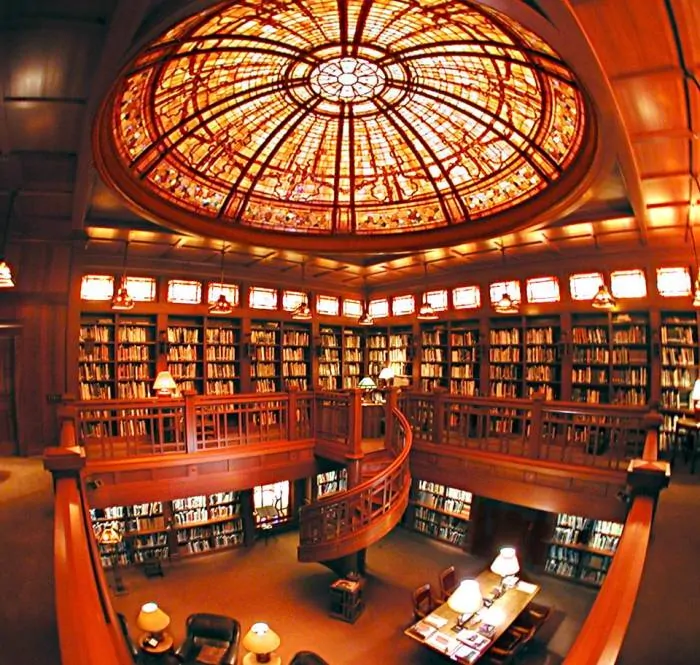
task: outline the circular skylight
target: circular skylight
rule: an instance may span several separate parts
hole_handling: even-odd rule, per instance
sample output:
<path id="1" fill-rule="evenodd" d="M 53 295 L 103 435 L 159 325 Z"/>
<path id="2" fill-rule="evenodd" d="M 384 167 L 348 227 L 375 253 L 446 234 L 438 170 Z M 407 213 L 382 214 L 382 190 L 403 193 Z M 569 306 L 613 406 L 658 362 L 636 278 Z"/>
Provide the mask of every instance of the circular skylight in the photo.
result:
<path id="1" fill-rule="evenodd" d="M 522 226 L 532 212 L 528 206 L 558 184 L 582 149 L 588 123 L 583 95 L 573 73 L 541 38 L 502 13 L 468 2 L 329 2 L 325 0 L 298 0 L 293 3 L 250 0 L 220 3 L 186 19 L 143 48 L 113 88 L 97 117 L 96 148 L 99 171 L 144 216 L 181 229 L 281 246 L 301 246 L 289 235 L 314 236 L 315 248 L 345 250 L 386 248 L 387 236 L 395 236 L 390 248 L 407 247 L 426 230 L 432 232 L 431 244 L 483 236 L 496 226 L 500 232 Z"/>

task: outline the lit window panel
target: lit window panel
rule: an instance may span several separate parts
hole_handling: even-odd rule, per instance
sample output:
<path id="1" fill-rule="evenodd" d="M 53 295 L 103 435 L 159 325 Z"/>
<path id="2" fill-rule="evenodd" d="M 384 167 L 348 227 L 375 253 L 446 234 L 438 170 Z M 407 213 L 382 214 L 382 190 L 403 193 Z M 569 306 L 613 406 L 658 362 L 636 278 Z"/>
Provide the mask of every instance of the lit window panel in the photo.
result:
<path id="1" fill-rule="evenodd" d="M 220 283 L 210 283 L 208 291 L 208 304 L 213 304 L 217 302 L 221 294 L 225 296 L 228 302 L 233 306 L 238 306 L 239 302 L 240 292 L 239 286 L 234 284 Z"/>
<path id="2" fill-rule="evenodd" d="M 318 295 L 316 299 L 316 313 L 329 316 L 335 316 L 339 315 L 340 307 L 339 297 L 323 295 Z"/>
<path id="3" fill-rule="evenodd" d="M 490 284 L 490 301 L 492 305 L 494 305 L 499 302 L 505 293 L 507 293 L 513 303 L 520 303 L 522 299 L 520 283 L 518 280 L 513 280 L 509 281 L 495 282 Z"/>
<path id="4" fill-rule="evenodd" d="M 255 286 L 250 288 L 249 295 L 249 307 L 256 309 L 276 310 L 278 305 L 278 290 Z"/>
<path id="5" fill-rule="evenodd" d="M 656 270 L 657 280 L 657 288 L 660 295 L 664 297 L 676 297 L 689 296 L 692 290 L 690 273 L 688 267 L 672 267 L 668 268 L 659 268 Z"/>
<path id="6" fill-rule="evenodd" d="M 211 224 L 221 224 L 230 233 L 241 227 L 247 233 L 269 230 L 335 238 L 337 248 L 346 244 L 348 235 L 378 235 L 447 230 L 457 224 L 470 225 L 531 200 L 557 183 L 579 154 L 590 133 L 584 94 L 575 74 L 543 39 L 514 19 L 485 4 L 376 0 L 341 4 L 319 0 L 298 0 L 286 3 L 224 2 L 172 26 L 137 53 L 114 86 L 109 104 L 99 116 L 96 151 L 114 157 L 97 161 L 113 179 L 128 178 L 144 190 L 138 202 L 156 218 L 164 202 Z"/>
<path id="7" fill-rule="evenodd" d="M 452 293 L 453 297 L 453 305 L 455 309 L 472 309 L 479 308 L 481 304 L 481 297 L 480 288 L 475 285 L 454 288 Z"/>
<path id="8" fill-rule="evenodd" d="M 257 510 L 264 508 L 275 507 L 278 517 L 286 517 L 289 513 L 289 489 L 290 485 L 289 481 L 281 481 L 281 482 L 254 487 L 253 493 L 254 503 L 254 509 Z"/>
<path id="9" fill-rule="evenodd" d="M 393 316 L 399 316 L 411 314 L 415 311 L 415 297 L 412 295 L 395 296 L 392 300 L 392 310 Z"/>
<path id="10" fill-rule="evenodd" d="M 343 316 L 356 318 L 361 316 L 363 311 L 363 305 L 362 301 L 354 299 L 343 299 Z"/>
<path id="11" fill-rule="evenodd" d="M 301 292 L 284 290 L 282 296 L 282 306 L 284 311 L 294 312 L 302 303 L 308 302 L 307 294 Z"/>
<path id="12" fill-rule="evenodd" d="M 107 301 L 112 299 L 114 292 L 114 277 L 106 275 L 83 275 L 81 282 L 81 291 L 80 296 L 82 300 L 93 301 Z"/>
<path id="13" fill-rule="evenodd" d="M 448 290 L 438 290 L 424 293 L 424 298 L 434 311 L 446 311 L 448 308 Z"/>
<path id="14" fill-rule="evenodd" d="M 600 286 L 604 284 L 603 274 L 597 272 L 587 273 L 574 274 L 569 277 L 569 283 L 571 296 L 573 300 L 584 301 L 592 300 L 598 291 Z"/>
<path id="15" fill-rule="evenodd" d="M 388 299 L 384 298 L 382 299 L 377 299 L 369 301 L 368 309 L 370 316 L 375 319 L 389 317 L 389 303 Z"/>
<path id="16" fill-rule="evenodd" d="M 200 304 L 202 297 L 202 287 L 201 282 L 197 281 L 173 280 L 168 280 L 167 300 L 172 303 L 193 304 Z"/>
<path id="17" fill-rule="evenodd" d="M 156 299 L 156 278 L 140 277 L 132 277 L 128 276 L 126 279 L 126 287 L 130 296 L 134 301 L 145 302 L 154 302 Z"/>
<path id="18" fill-rule="evenodd" d="M 647 292 L 646 279 L 643 270 L 639 269 L 619 271 L 611 272 L 611 287 L 612 295 L 616 298 L 641 298 L 646 296 Z"/>
<path id="19" fill-rule="evenodd" d="M 533 278 L 526 280 L 526 289 L 527 299 L 529 303 L 551 303 L 560 301 L 560 291 L 558 278 L 551 276 L 549 277 Z"/>

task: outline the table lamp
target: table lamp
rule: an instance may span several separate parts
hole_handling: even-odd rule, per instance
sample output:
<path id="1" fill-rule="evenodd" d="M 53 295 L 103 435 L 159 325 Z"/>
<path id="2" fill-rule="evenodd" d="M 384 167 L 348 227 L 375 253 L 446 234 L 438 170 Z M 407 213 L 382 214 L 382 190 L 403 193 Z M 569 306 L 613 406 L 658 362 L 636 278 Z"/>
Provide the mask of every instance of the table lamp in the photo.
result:
<path id="1" fill-rule="evenodd" d="M 695 416 L 696 420 L 700 420 L 700 379 L 695 381 L 690 397 L 690 405 L 692 409 Z"/>
<path id="2" fill-rule="evenodd" d="M 378 377 L 380 381 L 384 381 L 387 386 L 392 386 L 395 377 L 395 373 L 392 367 L 388 366 L 382 369 Z"/>
<path id="3" fill-rule="evenodd" d="M 461 630 L 469 619 L 482 607 L 483 599 L 478 581 L 473 579 L 468 579 L 462 581 L 454 592 L 448 597 L 447 604 L 451 609 L 460 615 L 454 629 Z"/>
<path id="4" fill-rule="evenodd" d="M 177 390 L 177 385 L 170 372 L 168 370 L 159 372 L 153 385 L 153 389 L 156 393 L 158 397 L 171 397 Z"/>
<path id="5" fill-rule="evenodd" d="M 119 569 L 119 546 L 123 540 L 123 536 L 120 530 L 112 525 L 107 525 L 101 532 L 98 537 L 98 542 L 106 547 L 111 560 L 111 564 L 114 581 L 114 594 L 119 595 L 126 593 L 126 588 L 123 583 Z"/>
<path id="6" fill-rule="evenodd" d="M 170 618 L 155 602 L 148 602 L 142 606 L 137 619 L 137 626 L 149 636 L 159 641 L 162 639 L 165 629 L 169 626 Z"/>
<path id="7" fill-rule="evenodd" d="M 244 665 L 252 665 L 255 663 L 277 663 L 282 660 L 272 652 L 280 646 L 280 638 L 266 623 L 260 622 L 254 624 L 242 640 L 243 647 L 251 652 L 244 657 Z"/>
<path id="8" fill-rule="evenodd" d="M 501 577 L 499 588 L 499 595 L 503 593 L 504 589 L 504 582 L 507 577 L 515 575 L 519 572 L 520 568 L 515 549 L 511 547 L 503 547 L 491 565 L 490 570 Z"/>

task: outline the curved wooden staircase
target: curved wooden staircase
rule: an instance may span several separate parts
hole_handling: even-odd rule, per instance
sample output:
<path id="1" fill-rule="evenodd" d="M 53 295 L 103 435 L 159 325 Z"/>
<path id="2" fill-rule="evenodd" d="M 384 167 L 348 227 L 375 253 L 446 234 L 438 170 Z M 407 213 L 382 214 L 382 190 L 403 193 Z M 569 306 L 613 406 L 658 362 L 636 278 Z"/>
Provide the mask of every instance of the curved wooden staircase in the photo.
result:
<path id="1" fill-rule="evenodd" d="M 363 457 L 360 484 L 345 491 L 334 494 L 302 508 L 300 512 L 300 541 L 298 549 L 298 560 L 304 562 L 321 562 L 336 570 L 343 567 L 333 564 L 363 550 L 387 534 L 400 520 L 407 506 L 411 481 L 409 469 L 409 456 L 412 440 L 412 434 L 408 421 L 398 409 L 393 409 L 388 447 L 367 454 Z"/>

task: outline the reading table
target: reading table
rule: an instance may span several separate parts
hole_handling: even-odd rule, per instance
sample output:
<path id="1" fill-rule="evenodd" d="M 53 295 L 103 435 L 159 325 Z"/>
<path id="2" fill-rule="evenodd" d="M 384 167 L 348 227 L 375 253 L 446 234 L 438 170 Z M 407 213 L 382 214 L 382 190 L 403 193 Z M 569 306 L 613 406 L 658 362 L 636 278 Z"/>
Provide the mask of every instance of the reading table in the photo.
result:
<path id="1" fill-rule="evenodd" d="M 430 614 L 405 630 L 405 634 L 429 648 L 445 655 L 457 662 L 466 665 L 477 662 L 509 627 L 540 591 L 540 586 L 520 580 L 492 602 L 490 607 L 485 606 L 460 629 L 456 627 L 461 616 L 445 603 L 441 605 Z M 477 577 L 484 600 L 491 598 L 493 590 L 500 585 L 500 577 L 487 569 Z"/>

